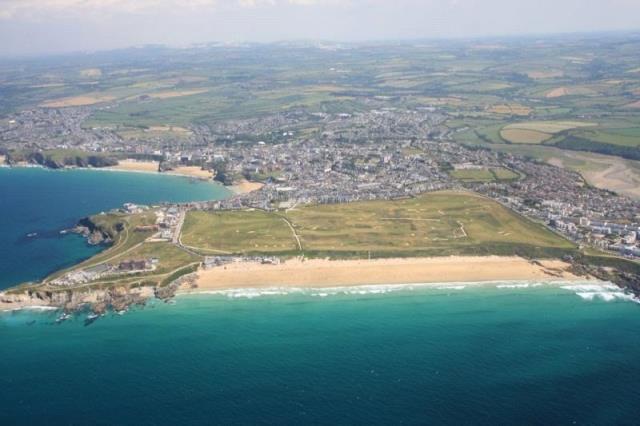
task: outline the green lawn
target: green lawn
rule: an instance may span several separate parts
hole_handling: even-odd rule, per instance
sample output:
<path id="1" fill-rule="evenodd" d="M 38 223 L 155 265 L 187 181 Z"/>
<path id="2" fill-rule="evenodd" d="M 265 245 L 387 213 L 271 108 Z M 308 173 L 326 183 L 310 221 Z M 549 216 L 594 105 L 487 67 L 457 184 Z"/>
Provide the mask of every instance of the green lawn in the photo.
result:
<path id="1" fill-rule="evenodd" d="M 299 253 L 293 233 L 283 219 L 284 216 L 290 221 L 301 241 L 305 255 L 335 257 L 372 255 L 377 256 L 423 256 L 465 254 L 512 254 L 551 255 L 563 250 L 572 250 L 574 245 L 540 225 L 523 218 L 495 202 L 470 193 L 441 192 L 406 200 L 361 202 L 347 204 L 302 206 L 293 210 L 268 213 L 262 211 L 192 212 L 187 216 L 182 237 L 183 243 L 208 253 L 257 253 L 286 254 Z"/>
<path id="2" fill-rule="evenodd" d="M 452 171 L 451 176 L 464 182 L 472 183 L 473 182 L 480 182 L 478 183 L 505 180 L 514 180 L 519 178 L 518 174 L 508 169 L 501 167 L 496 168 L 468 169 L 461 169 Z"/>
<path id="3" fill-rule="evenodd" d="M 286 252 L 298 249 L 296 241 L 290 228 L 281 216 L 258 210 L 250 211 L 206 212 L 190 212 L 187 216 L 183 228 L 181 240 L 184 245 L 200 248 L 203 252 L 216 253 L 253 253 Z"/>

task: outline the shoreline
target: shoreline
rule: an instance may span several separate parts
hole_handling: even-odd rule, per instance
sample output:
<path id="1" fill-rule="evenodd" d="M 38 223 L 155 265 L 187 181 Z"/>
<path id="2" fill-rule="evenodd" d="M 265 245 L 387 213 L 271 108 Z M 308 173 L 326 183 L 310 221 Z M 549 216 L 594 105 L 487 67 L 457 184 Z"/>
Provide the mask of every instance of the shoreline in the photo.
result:
<path id="1" fill-rule="evenodd" d="M 563 289 L 575 292 L 584 299 L 591 299 L 599 296 L 605 301 L 609 293 L 615 298 L 633 301 L 640 304 L 640 300 L 614 285 L 606 282 L 583 277 L 578 279 L 532 280 L 495 280 L 481 281 L 408 283 L 359 285 L 325 286 L 280 286 L 204 289 L 181 289 L 177 291 L 174 297 L 191 296 L 224 296 L 231 299 L 237 299 L 242 298 L 251 299 L 265 296 L 306 295 L 324 298 L 325 297 L 343 295 L 383 295 L 389 293 L 404 291 L 437 290 L 454 292 L 473 289 L 524 290 L 542 288 L 554 288 Z M 584 298 L 581 294 L 587 294 Z"/>
<path id="2" fill-rule="evenodd" d="M 122 171 L 142 173 L 162 174 L 194 178 L 207 181 L 212 180 L 214 176 L 213 172 L 204 170 L 196 166 L 185 166 L 177 167 L 176 169 L 164 172 L 159 171 L 159 162 L 153 161 L 140 161 L 128 159 L 118 161 L 118 165 L 101 168 L 105 170 Z"/>
<path id="3" fill-rule="evenodd" d="M 567 272 L 568 264 L 559 260 L 547 260 L 535 263 L 519 257 L 502 257 L 498 256 L 476 257 L 450 256 L 452 257 L 406 258 L 363 260 L 337 260 L 315 259 L 308 260 L 292 259 L 278 265 L 266 265 L 255 262 L 238 262 L 205 270 L 198 270 L 195 282 L 196 288 L 181 287 L 178 293 L 188 293 L 206 291 L 277 288 L 327 288 L 371 286 L 408 285 L 415 284 L 426 285 L 430 284 L 439 285 L 450 283 L 465 284 L 477 284 L 500 281 L 573 281 L 585 279 Z"/>
<path id="4" fill-rule="evenodd" d="M 337 294 L 383 293 L 399 289 L 432 288 L 459 290 L 468 287 L 478 287 L 496 284 L 496 288 L 528 288 L 542 284 L 592 282 L 596 285 L 603 282 L 587 277 L 576 276 L 567 271 L 570 265 L 560 260 L 531 261 L 518 257 L 494 256 L 451 256 L 449 257 L 403 258 L 364 260 L 291 259 L 276 265 L 247 261 L 240 261 L 206 270 L 202 268 L 196 272 L 194 281 L 190 280 L 175 289 L 175 295 L 202 294 L 217 294 L 238 295 L 285 294 L 293 292 L 315 291 L 322 295 Z M 0 290 L 0 311 L 11 311 L 23 309 L 62 309 L 69 300 L 60 295 L 46 301 L 36 294 L 34 298 L 26 294 L 10 295 Z M 72 299 L 82 303 L 96 304 L 106 294 L 105 290 L 83 290 L 79 287 Z M 151 298 L 156 291 L 153 287 L 142 287 L 128 292 L 136 297 Z"/>
<path id="5" fill-rule="evenodd" d="M 0 167 L 13 168 L 39 168 L 47 170 L 59 171 L 70 170 L 86 170 L 110 172 L 149 174 L 156 175 L 180 177 L 199 180 L 205 182 L 210 182 L 228 189 L 234 195 L 239 195 L 249 193 L 261 188 L 265 185 L 260 182 L 254 182 L 243 180 L 228 186 L 213 180 L 213 173 L 206 172 L 198 169 L 204 173 L 210 174 L 210 176 L 198 175 L 198 172 L 185 170 L 195 168 L 186 166 L 177 168 L 176 170 L 161 172 L 158 170 L 153 170 L 146 165 L 138 168 L 126 166 L 124 167 L 113 166 L 105 167 L 67 167 L 56 169 L 37 164 L 28 164 L 30 163 L 9 165 L 0 162 Z"/>

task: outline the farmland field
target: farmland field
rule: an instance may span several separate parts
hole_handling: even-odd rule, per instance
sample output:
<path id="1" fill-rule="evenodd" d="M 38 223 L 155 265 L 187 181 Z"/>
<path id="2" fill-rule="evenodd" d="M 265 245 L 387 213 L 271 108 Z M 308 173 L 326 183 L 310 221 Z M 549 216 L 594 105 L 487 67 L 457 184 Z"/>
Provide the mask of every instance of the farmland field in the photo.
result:
<path id="1" fill-rule="evenodd" d="M 507 141 L 512 143 L 527 144 L 539 144 L 544 142 L 552 138 L 552 135 L 542 132 L 533 130 L 513 128 L 504 128 L 500 133 L 501 137 Z"/>
<path id="2" fill-rule="evenodd" d="M 505 126 L 500 133 L 501 137 L 507 141 L 512 143 L 535 144 L 542 143 L 552 138 L 552 135 L 565 131 L 577 128 L 596 126 L 596 123 L 560 121 L 555 122 L 551 121 L 542 121 L 540 122 L 530 122 L 516 123 Z"/>
<path id="3" fill-rule="evenodd" d="M 149 47 L 136 50 L 75 56 L 71 60 L 54 58 L 42 63 L 6 64 L 0 68 L 0 121 L 19 111 L 39 107 L 57 110 L 80 108 L 88 113 L 81 124 L 82 129 L 104 130 L 107 138 L 114 134 L 127 140 L 153 140 L 156 145 L 190 143 L 196 127 L 223 128 L 236 120 L 269 120 L 279 115 L 294 114 L 284 121 L 295 124 L 294 132 L 297 139 L 316 137 L 322 126 L 318 120 L 324 115 L 386 110 L 429 111 L 446 116 L 447 140 L 490 148 L 494 145 L 551 145 L 571 151 L 595 152 L 635 160 L 640 159 L 640 75 L 637 71 L 640 46 L 636 37 L 624 43 L 614 36 L 597 39 L 570 36 L 545 38 L 543 50 L 533 41 L 503 39 L 498 46 L 478 48 L 474 44 L 441 42 L 427 43 L 376 44 L 366 47 L 319 49 L 311 45 L 293 47 L 279 45 L 177 49 Z M 278 142 L 275 130 L 257 134 L 233 134 L 231 140 Z M 428 137 L 439 138 L 438 131 Z"/>

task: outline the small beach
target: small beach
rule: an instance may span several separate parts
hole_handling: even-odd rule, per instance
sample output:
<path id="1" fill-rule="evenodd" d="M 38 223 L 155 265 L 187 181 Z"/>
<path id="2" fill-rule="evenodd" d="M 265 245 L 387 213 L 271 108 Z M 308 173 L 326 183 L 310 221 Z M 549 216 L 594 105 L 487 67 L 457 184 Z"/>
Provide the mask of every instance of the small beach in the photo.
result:
<path id="1" fill-rule="evenodd" d="M 129 159 L 124 160 L 120 160 L 117 165 L 106 168 L 112 170 L 136 172 L 155 173 L 159 173 L 159 163 L 156 161 L 140 161 Z M 193 178 L 209 180 L 214 178 L 213 172 L 209 170 L 204 170 L 196 166 L 182 166 L 166 172 L 161 172 L 164 174 L 189 177 Z"/>
<path id="2" fill-rule="evenodd" d="M 473 257 L 454 256 L 439 258 L 407 258 L 364 260 L 336 260 L 314 259 L 308 260 L 292 259 L 278 265 L 261 264 L 256 262 L 239 262 L 200 271 L 196 279 L 197 289 L 183 288 L 182 292 L 251 288 L 282 287 L 327 287 L 373 285 L 447 283 L 477 283 L 506 280 L 523 281 L 535 280 L 540 281 L 550 281 L 559 280 L 568 281 L 582 279 L 566 271 L 569 265 L 559 260 L 546 260 L 534 263 L 522 258 L 493 256 L 483 257 Z"/>
<path id="3" fill-rule="evenodd" d="M 242 194 L 252 192 L 260 189 L 265 185 L 260 182 L 253 182 L 246 180 L 242 180 L 229 187 L 235 194 Z"/>

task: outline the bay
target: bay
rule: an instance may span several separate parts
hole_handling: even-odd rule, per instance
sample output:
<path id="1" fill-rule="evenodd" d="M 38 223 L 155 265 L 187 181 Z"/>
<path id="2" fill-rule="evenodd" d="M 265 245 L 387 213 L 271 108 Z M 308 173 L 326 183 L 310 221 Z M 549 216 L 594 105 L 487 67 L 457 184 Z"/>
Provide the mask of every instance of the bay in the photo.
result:
<path id="1" fill-rule="evenodd" d="M 128 202 L 143 204 L 212 200 L 226 198 L 231 193 L 221 185 L 177 176 L 146 173 L 116 172 L 97 170 L 49 170 L 41 168 L 0 168 L 0 275 L 0 290 L 27 281 L 37 280 L 56 270 L 75 264 L 95 254 L 105 247 L 90 247 L 80 235 L 61 235 L 60 231 L 74 226 L 80 218 L 119 207 Z"/>

